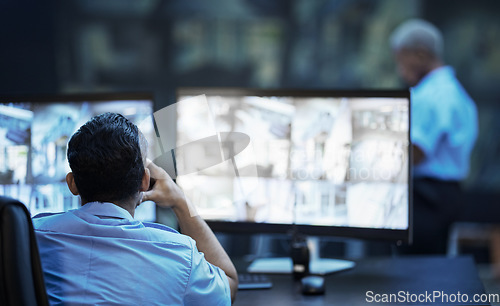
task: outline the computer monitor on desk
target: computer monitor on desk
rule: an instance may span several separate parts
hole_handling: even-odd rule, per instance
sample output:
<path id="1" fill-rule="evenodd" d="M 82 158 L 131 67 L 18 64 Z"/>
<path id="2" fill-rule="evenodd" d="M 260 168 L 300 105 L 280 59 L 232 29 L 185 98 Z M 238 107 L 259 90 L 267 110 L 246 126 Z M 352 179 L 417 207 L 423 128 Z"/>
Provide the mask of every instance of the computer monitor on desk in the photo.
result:
<path id="1" fill-rule="evenodd" d="M 198 212 L 215 231 L 261 233 L 286 233 L 293 229 L 304 235 L 325 235 L 366 239 L 380 239 L 409 243 L 411 235 L 410 141 L 409 136 L 410 100 L 409 91 L 338 91 L 264 90 L 220 88 L 183 88 L 178 90 L 177 117 L 177 153 L 175 151 L 177 182 L 196 205 Z M 198 147 L 187 148 L 198 141 Z"/>
<path id="2" fill-rule="evenodd" d="M 137 124 L 141 124 L 142 131 L 145 135 L 154 134 L 154 127 L 152 119 L 153 109 L 153 98 L 151 94 L 143 93 L 115 93 L 109 94 L 47 95 L 27 96 L 0 96 L 0 193 L 15 198 L 26 204 L 32 216 L 45 212 L 60 212 L 80 207 L 79 198 L 72 195 L 66 185 L 65 176 L 70 170 L 66 155 L 67 144 L 69 139 L 78 128 L 95 115 L 107 112 L 115 112 L 120 113 Z M 139 219 L 147 221 L 154 221 L 156 217 L 155 207 L 154 203 L 150 202 L 138 207 L 136 215 Z"/>

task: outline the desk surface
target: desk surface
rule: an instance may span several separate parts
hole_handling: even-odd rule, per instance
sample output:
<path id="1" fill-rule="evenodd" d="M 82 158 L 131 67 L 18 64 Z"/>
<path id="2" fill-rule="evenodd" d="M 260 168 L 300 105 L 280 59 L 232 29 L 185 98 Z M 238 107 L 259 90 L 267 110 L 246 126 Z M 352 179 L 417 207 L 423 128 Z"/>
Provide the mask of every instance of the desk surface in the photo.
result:
<path id="1" fill-rule="evenodd" d="M 326 294 L 319 296 L 305 296 L 300 293 L 300 283 L 294 282 L 291 275 L 272 275 L 273 288 L 265 290 L 240 290 L 234 305 L 238 306 L 249 305 L 368 305 L 372 304 L 385 305 L 397 304 L 402 305 L 491 305 L 487 303 L 474 303 L 472 300 L 475 294 L 484 294 L 484 288 L 480 280 L 473 260 L 469 257 L 448 258 L 444 257 L 400 257 L 396 258 L 390 258 L 368 259 L 357 262 L 356 267 L 352 270 L 326 276 Z M 368 303 L 367 299 L 375 298 L 375 294 L 387 294 L 394 294 L 393 298 L 400 298 L 399 294 L 416 299 L 420 294 L 421 301 L 397 303 Z M 448 304 L 444 298 L 436 298 L 434 303 L 428 303 L 429 299 L 436 291 L 449 296 Z M 460 297 L 461 301 L 449 302 Z M 368 291 L 374 292 L 370 296 L 366 295 Z M 425 300 L 425 293 L 431 296 Z M 468 304 L 464 299 L 469 298 Z"/>

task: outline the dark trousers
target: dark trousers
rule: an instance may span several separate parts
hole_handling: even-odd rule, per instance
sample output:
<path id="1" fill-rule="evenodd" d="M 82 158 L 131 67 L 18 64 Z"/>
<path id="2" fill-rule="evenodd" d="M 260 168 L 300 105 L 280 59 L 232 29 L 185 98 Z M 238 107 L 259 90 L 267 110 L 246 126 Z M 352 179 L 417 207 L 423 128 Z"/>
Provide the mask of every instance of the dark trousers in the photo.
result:
<path id="1" fill-rule="evenodd" d="M 463 194 L 459 183 L 455 181 L 443 181 L 427 178 L 418 178 L 413 180 L 413 244 L 410 246 L 403 246 L 398 249 L 401 254 L 445 254 L 447 249 L 448 235 L 451 224 L 456 220 L 462 208 Z"/>

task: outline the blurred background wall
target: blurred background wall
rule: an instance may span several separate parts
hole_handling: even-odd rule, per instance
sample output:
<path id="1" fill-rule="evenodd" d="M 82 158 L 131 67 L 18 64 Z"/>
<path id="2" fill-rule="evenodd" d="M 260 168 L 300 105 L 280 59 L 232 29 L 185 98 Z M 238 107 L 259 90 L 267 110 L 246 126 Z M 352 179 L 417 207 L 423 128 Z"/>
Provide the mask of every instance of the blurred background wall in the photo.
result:
<path id="1" fill-rule="evenodd" d="M 413 17 L 424 18 L 436 24 L 444 33 L 446 62 L 455 67 L 458 77 L 477 103 L 480 117 L 480 136 L 473 156 L 471 173 L 464 185 L 471 193 L 494 194 L 500 186 L 500 141 L 497 135 L 500 130 L 500 41 L 500 2 L 493 0 L 404 0 L 189 0 L 45 0 L 0 0 L 0 94 L 147 91 L 155 92 L 158 109 L 175 102 L 175 89 L 182 86 L 231 86 L 273 88 L 307 88 L 330 89 L 365 88 L 405 88 L 398 78 L 388 43 L 389 34 L 400 22 Z M 484 201 L 499 200 L 495 197 L 486 197 Z"/>

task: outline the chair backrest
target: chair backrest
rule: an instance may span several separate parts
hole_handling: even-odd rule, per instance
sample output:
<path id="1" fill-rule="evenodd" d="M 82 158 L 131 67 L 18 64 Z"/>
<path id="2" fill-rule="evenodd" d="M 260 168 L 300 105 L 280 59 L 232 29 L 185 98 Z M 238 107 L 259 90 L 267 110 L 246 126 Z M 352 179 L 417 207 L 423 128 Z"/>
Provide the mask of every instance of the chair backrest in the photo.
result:
<path id="1" fill-rule="evenodd" d="M 0 196 L 0 305 L 4 305 L 8 306 L 15 305 L 49 305 L 46 292 L 37 244 L 34 230 L 30 215 L 25 205 L 16 200 L 6 197 Z"/>

